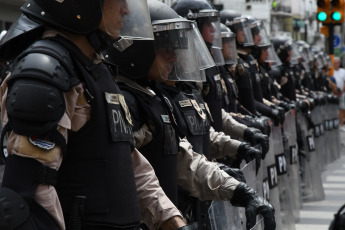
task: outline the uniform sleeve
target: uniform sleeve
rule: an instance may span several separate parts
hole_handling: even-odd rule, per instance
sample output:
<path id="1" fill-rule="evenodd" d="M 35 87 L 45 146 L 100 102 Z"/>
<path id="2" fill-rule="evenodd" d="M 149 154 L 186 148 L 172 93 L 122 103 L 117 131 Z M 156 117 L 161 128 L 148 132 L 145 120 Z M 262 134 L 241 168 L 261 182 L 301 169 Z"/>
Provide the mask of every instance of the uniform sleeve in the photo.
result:
<path id="1" fill-rule="evenodd" d="M 34 159 L 51 168 L 58 170 L 61 164 L 63 158 L 60 147 L 56 146 L 49 150 L 40 148 L 32 144 L 27 136 L 19 135 L 11 131 L 7 139 L 6 147 L 9 155 L 13 154 L 21 157 Z M 58 125 L 58 129 L 63 136 L 67 139 L 67 129 L 77 130 L 85 124 L 89 117 L 89 110 L 88 106 L 84 106 L 83 101 L 80 97 L 82 94 L 82 86 L 81 84 L 64 93 L 66 104 L 66 110 Z M 35 193 L 35 199 L 41 206 L 45 208 L 56 221 L 61 229 L 65 229 L 65 225 L 62 211 L 58 196 L 54 186 L 39 184 Z M 8 121 L 6 109 L 7 87 L 7 83 L 8 77 L 2 84 L 0 89 L 1 99 L 1 116 L 2 124 L 5 125 Z"/>
<path id="2" fill-rule="evenodd" d="M 162 223 L 171 218 L 175 216 L 180 216 L 182 219 L 182 216 L 180 212 L 165 194 L 161 187 L 153 169 L 150 164 L 146 159 L 139 151 L 135 149 L 132 154 L 134 173 L 141 212 L 141 214 L 143 221 L 149 228 L 151 230 L 159 229 Z"/>
<path id="3" fill-rule="evenodd" d="M 133 133 L 134 138 L 135 142 L 135 147 L 138 149 L 144 146 L 152 141 L 153 137 L 152 138 L 152 133 L 149 128 L 145 123 L 140 129 L 134 132 Z"/>
<path id="4" fill-rule="evenodd" d="M 213 129 L 211 126 L 210 131 L 210 152 L 211 158 L 213 158 L 217 159 L 222 158 L 226 156 L 236 156 L 238 147 L 241 143 L 240 141 L 233 139 L 230 138 L 230 136 L 226 135 L 222 132 L 218 132 Z"/>
<path id="5" fill-rule="evenodd" d="M 232 177 L 225 173 L 224 171 L 220 170 L 216 163 L 208 161 L 206 157 L 193 151 L 190 143 L 185 139 L 180 140 L 180 151 L 178 154 L 178 182 L 180 186 L 181 186 L 189 192 L 191 196 L 199 198 L 201 200 L 231 200 L 233 193 L 239 182 Z"/>
<path id="6" fill-rule="evenodd" d="M 222 110 L 222 117 L 224 132 L 225 134 L 235 138 L 243 138 L 244 132 L 244 131 L 247 127 L 247 126 L 238 122 L 234 119 L 233 120 L 232 116 L 223 109 Z"/>

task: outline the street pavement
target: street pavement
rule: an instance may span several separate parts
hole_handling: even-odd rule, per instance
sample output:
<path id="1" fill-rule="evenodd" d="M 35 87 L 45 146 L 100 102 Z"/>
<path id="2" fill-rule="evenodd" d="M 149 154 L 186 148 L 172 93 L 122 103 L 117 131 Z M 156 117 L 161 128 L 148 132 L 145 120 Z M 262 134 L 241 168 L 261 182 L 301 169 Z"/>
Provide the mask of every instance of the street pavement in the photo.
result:
<path id="1" fill-rule="evenodd" d="M 322 174 L 322 178 L 325 195 L 325 200 L 317 202 L 313 202 L 303 203 L 303 207 L 300 211 L 300 222 L 296 223 L 296 230 L 328 230 L 330 224 L 334 217 L 334 215 L 345 202 L 345 132 L 341 132 L 342 147 L 341 157 L 337 160 L 327 165 L 325 170 Z"/>

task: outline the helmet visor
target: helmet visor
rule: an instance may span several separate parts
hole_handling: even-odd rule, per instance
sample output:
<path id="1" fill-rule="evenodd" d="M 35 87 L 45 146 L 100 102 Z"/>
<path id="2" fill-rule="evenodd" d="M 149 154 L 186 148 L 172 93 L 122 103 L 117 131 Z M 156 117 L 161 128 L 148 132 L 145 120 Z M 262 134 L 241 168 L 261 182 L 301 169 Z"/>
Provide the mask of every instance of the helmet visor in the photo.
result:
<path id="1" fill-rule="evenodd" d="M 247 18 L 243 18 L 239 17 L 240 18 L 236 18 L 231 22 L 229 23 L 233 23 L 233 27 L 234 29 L 233 31 L 236 35 L 237 42 L 245 47 L 252 46 L 254 45 L 253 37 L 249 26 L 249 22 Z"/>
<path id="2" fill-rule="evenodd" d="M 197 23 L 203 38 L 206 43 L 210 44 L 212 48 L 216 48 L 220 49 L 222 48 L 221 37 L 220 18 L 219 16 L 204 16 L 206 17 L 202 17 L 198 18 Z"/>
<path id="3" fill-rule="evenodd" d="M 301 58 L 301 55 L 298 48 L 298 45 L 294 43 L 291 43 L 291 60 L 296 60 L 298 63 L 298 59 Z"/>
<path id="4" fill-rule="evenodd" d="M 319 53 L 319 54 L 316 55 L 316 59 L 317 67 L 319 70 L 323 68 L 324 67 L 323 56 L 323 55 Z"/>
<path id="5" fill-rule="evenodd" d="M 332 58 L 331 60 L 330 56 L 328 56 L 326 57 L 328 65 L 329 68 L 333 68 Z"/>
<path id="6" fill-rule="evenodd" d="M 122 38 L 126 39 L 137 40 L 153 40 L 153 34 L 150 15 L 148 7 L 146 0 L 122 0 L 123 4 L 127 4 L 127 6 L 129 13 L 124 16 L 123 25 L 122 29 L 120 30 L 120 34 Z"/>
<path id="7" fill-rule="evenodd" d="M 271 43 L 266 31 L 264 25 L 262 21 L 257 21 L 251 24 L 250 23 L 251 30 L 253 37 L 253 41 L 255 46 L 263 47 L 266 46 L 270 45 Z"/>
<path id="8" fill-rule="evenodd" d="M 163 80 L 178 81 L 197 81 L 195 82 L 205 81 L 200 74 L 199 66 L 200 60 L 197 56 L 197 53 L 194 41 L 192 22 L 180 19 L 175 19 L 155 21 L 152 24 L 154 31 L 154 47 L 156 54 L 156 60 L 158 64 L 159 72 Z"/>
<path id="9" fill-rule="evenodd" d="M 266 62 L 271 63 L 272 66 L 278 66 L 282 64 L 282 63 L 274 49 L 273 44 L 272 44 L 267 48 L 262 48 L 262 53 L 267 52 L 267 57 L 265 61 Z"/>
<path id="10" fill-rule="evenodd" d="M 195 45 L 197 51 L 197 55 L 200 60 L 199 69 L 201 69 L 201 70 L 210 68 L 216 65 L 207 47 L 199 30 L 196 25 L 196 22 L 194 22 L 193 25 L 193 33 Z"/>
<path id="11" fill-rule="evenodd" d="M 222 51 L 225 63 L 230 65 L 235 64 L 237 64 L 236 44 L 235 35 L 231 32 L 232 33 L 225 32 L 226 33 L 222 33 L 222 47 L 223 47 Z"/>

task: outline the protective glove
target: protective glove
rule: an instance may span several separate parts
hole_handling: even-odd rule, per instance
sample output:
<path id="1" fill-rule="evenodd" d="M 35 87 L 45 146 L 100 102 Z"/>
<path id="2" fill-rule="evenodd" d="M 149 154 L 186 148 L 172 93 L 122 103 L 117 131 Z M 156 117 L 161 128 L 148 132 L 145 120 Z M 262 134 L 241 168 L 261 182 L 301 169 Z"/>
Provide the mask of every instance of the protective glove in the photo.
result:
<path id="1" fill-rule="evenodd" d="M 252 146 L 258 145 L 259 143 L 262 149 L 262 159 L 264 159 L 269 149 L 269 140 L 268 136 L 264 134 L 258 129 L 250 127 L 246 128 L 248 129 L 245 129 L 243 137 L 246 141 L 250 142 Z"/>
<path id="2" fill-rule="evenodd" d="M 269 137 L 271 132 L 271 128 L 270 126 L 271 122 L 269 118 L 264 116 L 262 116 L 255 119 L 255 127 L 259 129 L 261 132 Z"/>
<path id="3" fill-rule="evenodd" d="M 255 159 L 256 161 L 256 171 L 257 173 L 259 169 L 261 164 L 261 155 L 262 157 L 261 151 L 252 147 L 247 143 L 246 142 L 242 142 L 238 148 L 237 151 L 237 159 L 234 163 L 236 168 L 239 168 L 241 161 L 244 159 L 246 163 L 248 163 L 253 160 Z"/>
<path id="4" fill-rule="evenodd" d="M 246 226 L 247 230 L 251 229 L 255 225 L 256 221 L 256 215 L 261 214 L 264 219 L 264 223 L 265 227 L 264 230 L 275 230 L 276 226 L 275 219 L 274 215 L 275 211 L 272 205 L 271 205 L 265 200 L 262 197 L 258 196 L 256 192 L 250 187 L 243 183 L 239 183 L 234 192 L 233 196 L 229 203 L 236 207 L 244 207 L 247 221 Z"/>
<path id="5" fill-rule="evenodd" d="M 236 180 L 241 182 L 246 183 L 246 180 L 244 175 L 240 169 L 236 168 L 232 168 L 222 163 L 217 163 L 218 167 L 222 170 L 226 172 L 229 176 L 231 176 L 236 179 Z"/>
<path id="6" fill-rule="evenodd" d="M 278 109 L 273 109 L 272 107 L 271 113 L 271 117 L 275 126 L 279 125 L 280 121 L 280 113 Z"/>
<path id="7" fill-rule="evenodd" d="M 274 122 L 275 125 L 283 124 L 285 119 L 285 109 L 281 107 L 276 105 L 273 105 L 271 106 L 272 110 L 272 115 Z"/>
<path id="8" fill-rule="evenodd" d="M 178 230 L 198 230 L 198 223 L 196 222 L 192 223 L 194 224 L 186 225 L 177 229 Z"/>

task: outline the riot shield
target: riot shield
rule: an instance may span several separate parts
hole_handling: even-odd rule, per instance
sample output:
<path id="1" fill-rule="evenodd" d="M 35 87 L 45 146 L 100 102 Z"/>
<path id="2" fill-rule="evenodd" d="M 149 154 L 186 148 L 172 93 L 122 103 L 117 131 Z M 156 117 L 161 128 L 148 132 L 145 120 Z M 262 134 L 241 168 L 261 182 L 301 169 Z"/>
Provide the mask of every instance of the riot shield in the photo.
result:
<path id="1" fill-rule="evenodd" d="M 208 211 L 210 221 L 212 230 L 241 230 L 242 226 L 239 214 L 239 208 L 231 206 L 231 205 L 229 201 L 213 201 Z"/>
<path id="2" fill-rule="evenodd" d="M 282 229 L 291 230 L 295 230 L 295 222 L 293 213 L 292 209 L 291 194 L 291 184 L 289 183 L 289 179 L 287 173 L 287 163 L 284 148 L 282 128 L 281 126 L 273 126 L 271 135 L 273 136 L 274 144 L 275 161 L 276 163 L 278 179 L 279 183 L 278 184 L 279 199 L 280 203 L 280 208 L 282 223 Z"/>
<path id="3" fill-rule="evenodd" d="M 318 159 L 317 161 L 321 170 L 324 170 L 327 162 L 329 161 L 328 158 L 329 155 L 327 146 L 328 142 L 326 140 L 328 133 L 329 132 L 322 132 L 321 134 L 321 128 L 322 130 L 321 124 L 325 124 L 324 122 L 325 118 L 327 122 L 327 126 L 323 126 L 328 128 L 328 120 L 325 116 L 323 106 L 319 105 L 318 104 L 311 112 L 311 118 L 314 124 L 315 124 L 313 132 L 315 147 L 315 152 L 317 155 Z"/>
<path id="4" fill-rule="evenodd" d="M 294 218 L 297 223 L 300 218 L 300 212 L 302 197 L 301 185 L 300 180 L 299 172 L 298 149 L 297 143 L 296 122 L 296 113 L 294 109 L 292 109 L 285 114 L 285 120 L 283 126 L 285 139 L 284 146 L 284 150 L 286 158 L 287 169 L 287 173 L 289 182 L 292 186 L 290 187 L 292 196 L 291 195 L 292 200 L 291 201 Z"/>
<path id="5" fill-rule="evenodd" d="M 275 145 L 274 141 L 275 139 L 273 134 L 273 130 L 275 129 L 273 125 L 270 126 L 271 130 L 271 134 L 269 137 L 269 150 L 263 162 L 262 161 L 263 175 L 262 187 L 263 189 L 263 196 L 275 209 L 276 230 L 277 229 L 282 229 L 281 207 L 279 198 L 278 181 L 277 169 L 275 159 L 275 151 L 274 149 Z"/>
<path id="6" fill-rule="evenodd" d="M 246 164 L 242 165 L 244 164 L 241 165 L 241 170 L 246 180 L 246 184 L 250 187 L 254 188 L 255 190 L 256 184 L 256 168 L 255 159 L 250 162 Z M 245 210 L 244 208 L 240 208 L 239 211 L 241 221 L 243 224 L 242 229 L 245 230 L 246 230 L 246 221 Z"/>
<path id="7" fill-rule="evenodd" d="M 318 158 L 315 152 L 315 143 L 313 133 L 315 132 L 311 129 L 308 129 L 308 122 L 306 118 L 303 114 L 298 111 L 297 114 L 297 123 L 300 129 L 299 138 L 301 142 L 299 148 L 301 180 L 302 196 L 304 202 L 309 201 L 316 201 L 323 200 L 325 196 L 321 178 L 321 171 L 319 167 Z M 320 133 L 324 132 L 323 129 L 323 124 L 321 124 Z"/>

